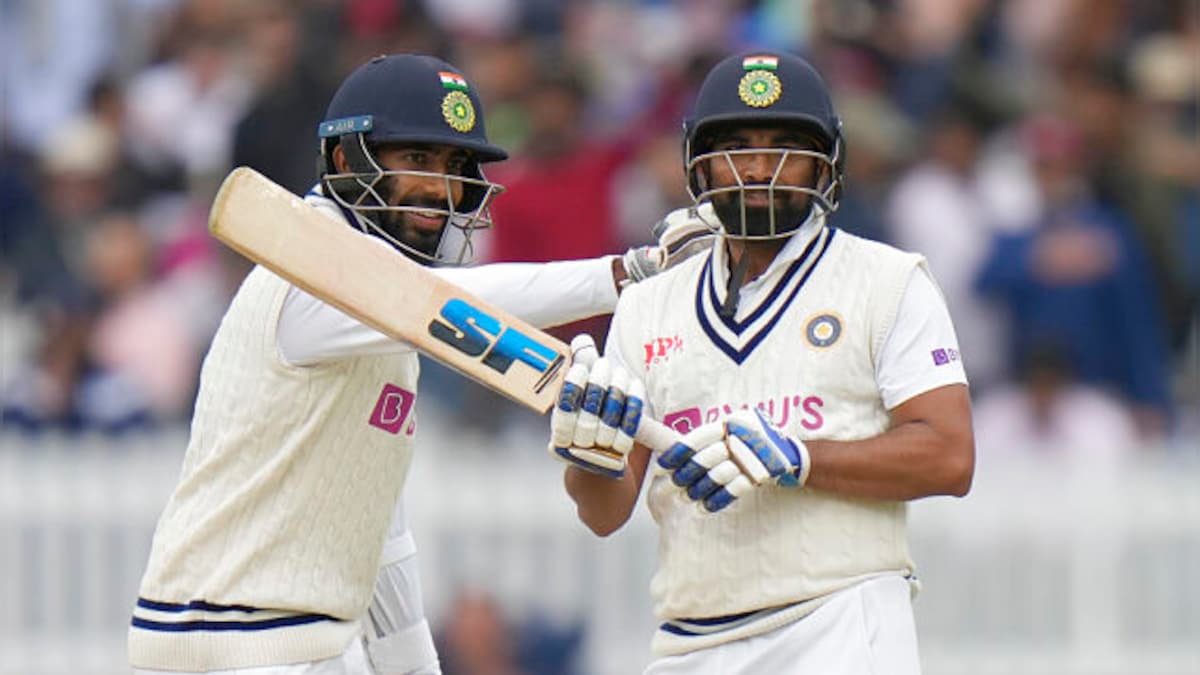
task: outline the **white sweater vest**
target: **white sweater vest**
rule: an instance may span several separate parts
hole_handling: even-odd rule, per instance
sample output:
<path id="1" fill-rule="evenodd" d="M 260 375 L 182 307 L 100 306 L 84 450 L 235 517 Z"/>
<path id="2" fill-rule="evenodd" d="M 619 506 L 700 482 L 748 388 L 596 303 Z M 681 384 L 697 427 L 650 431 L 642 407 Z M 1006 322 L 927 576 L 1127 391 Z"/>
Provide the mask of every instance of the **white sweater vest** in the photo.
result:
<path id="1" fill-rule="evenodd" d="M 309 367 L 291 367 L 278 354 L 275 329 L 289 284 L 257 266 L 243 283 L 223 320 L 203 365 L 200 390 L 181 478 L 158 523 L 128 641 L 133 666 L 174 670 L 224 669 L 316 660 L 341 654 L 358 632 L 358 622 L 370 598 L 391 513 L 410 463 L 418 366 L 415 352 L 336 360 Z"/>
<path id="2" fill-rule="evenodd" d="M 767 272 L 773 289 L 758 307 L 738 322 L 716 314 L 722 295 L 709 287 L 711 256 L 696 256 L 670 271 L 628 289 L 619 302 L 611 337 L 621 359 L 646 380 L 651 414 L 684 431 L 747 406 L 761 406 L 780 427 L 802 439 L 858 440 L 884 432 L 890 424 L 875 381 L 875 360 L 893 322 L 910 274 L 921 262 L 921 257 L 835 230 L 824 229 L 795 263 Z M 726 616 L 785 606 L 817 598 L 881 573 L 909 574 L 914 570 L 906 545 L 905 503 L 841 497 L 814 489 L 759 488 L 716 515 L 703 512 L 653 462 L 647 503 L 660 529 L 659 565 L 651 586 L 657 615 L 664 620 Z"/>

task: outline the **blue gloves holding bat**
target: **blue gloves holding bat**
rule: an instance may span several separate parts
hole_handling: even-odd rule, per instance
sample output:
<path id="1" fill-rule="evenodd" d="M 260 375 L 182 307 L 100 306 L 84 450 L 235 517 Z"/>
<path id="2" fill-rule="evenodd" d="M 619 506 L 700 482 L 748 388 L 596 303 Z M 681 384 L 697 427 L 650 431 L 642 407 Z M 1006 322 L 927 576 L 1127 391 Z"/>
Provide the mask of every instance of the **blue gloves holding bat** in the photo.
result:
<path id="1" fill-rule="evenodd" d="M 808 450 L 802 441 L 781 431 L 758 409 L 738 411 L 719 421 L 697 427 L 659 454 L 658 465 L 671 473 L 672 480 L 688 497 L 711 512 L 719 511 L 760 485 L 771 483 L 784 487 L 803 487 L 811 468 Z M 642 419 L 645 391 L 643 383 L 599 355 L 590 336 L 580 334 L 571 343 L 573 360 L 551 416 L 551 440 L 548 449 L 553 456 L 591 472 L 620 479 Z"/>
<path id="2" fill-rule="evenodd" d="M 645 390 L 641 381 L 632 377 L 623 369 L 600 357 L 590 336 L 578 335 L 571 342 L 573 360 L 551 416 L 551 439 L 549 450 L 556 457 L 592 472 L 615 478 L 623 477 L 626 465 L 626 457 L 632 448 L 641 420 Z"/>
<path id="3" fill-rule="evenodd" d="M 681 440 L 658 457 L 659 466 L 671 472 L 672 481 L 684 490 L 687 497 L 711 512 L 719 511 L 756 487 L 769 482 L 785 487 L 800 487 L 806 482 L 811 465 L 807 448 L 800 439 L 785 434 L 768 420 L 759 409 L 737 411 L 720 421 L 701 426 L 686 434 Z"/>

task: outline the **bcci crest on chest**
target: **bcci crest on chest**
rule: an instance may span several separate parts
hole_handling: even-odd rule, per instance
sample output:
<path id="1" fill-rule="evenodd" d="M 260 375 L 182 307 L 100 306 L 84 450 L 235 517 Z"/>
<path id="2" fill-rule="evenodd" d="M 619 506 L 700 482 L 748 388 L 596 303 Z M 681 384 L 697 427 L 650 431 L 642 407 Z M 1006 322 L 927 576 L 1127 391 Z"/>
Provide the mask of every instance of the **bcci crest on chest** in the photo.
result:
<path id="1" fill-rule="evenodd" d="M 807 343 L 814 348 L 825 349 L 833 346 L 841 338 L 843 321 L 835 312 L 823 312 L 812 317 L 805 322 L 804 332 Z"/>

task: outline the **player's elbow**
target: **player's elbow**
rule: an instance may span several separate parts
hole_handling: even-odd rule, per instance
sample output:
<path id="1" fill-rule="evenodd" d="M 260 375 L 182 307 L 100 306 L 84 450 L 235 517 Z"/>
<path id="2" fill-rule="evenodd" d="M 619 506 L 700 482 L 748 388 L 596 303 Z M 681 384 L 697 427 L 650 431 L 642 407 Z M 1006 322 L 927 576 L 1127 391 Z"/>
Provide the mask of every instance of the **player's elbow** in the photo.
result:
<path id="1" fill-rule="evenodd" d="M 604 538 L 609 536 L 618 531 L 624 522 L 599 521 L 594 519 L 585 518 L 584 514 L 580 513 L 580 518 L 592 533 L 599 537 Z"/>
<path id="2" fill-rule="evenodd" d="M 603 538 L 611 535 L 621 529 L 628 520 L 631 514 L 609 508 L 604 508 L 585 502 L 578 502 L 577 507 L 577 514 L 581 522 L 595 535 Z"/>
<path id="3" fill-rule="evenodd" d="M 944 484 L 948 495 L 959 497 L 965 497 L 972 487 L 975 464 L 975 452 L 973 439 L 969 436 L 956 444 L 954 450 L 950 452 L 944 466 L 945 471 Z"/>
<path id="4" fill-rule="evenodd" d="M 631 500 L 628 493 L 629 486 L 620 481 L 598 476 L 570 467 L 565 473 L 565 483 L 568 494 L 575 503 L 578 518 L 597 536 L 606 537 L 620 529 L 632 514 L 632 509 L 637 493 L 633 491 Z"/>

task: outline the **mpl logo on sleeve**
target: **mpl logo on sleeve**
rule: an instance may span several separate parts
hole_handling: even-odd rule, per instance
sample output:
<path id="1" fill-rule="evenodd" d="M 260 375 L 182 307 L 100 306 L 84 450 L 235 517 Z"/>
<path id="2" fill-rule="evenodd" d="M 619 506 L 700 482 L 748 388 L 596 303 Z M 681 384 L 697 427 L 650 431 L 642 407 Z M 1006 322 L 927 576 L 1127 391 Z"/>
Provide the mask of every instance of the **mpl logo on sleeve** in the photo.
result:
<path id="1" fill-rule="evenodd" d="M 552 375 L 564 358 L 553 348 L 541 343 L 510 326 L 504 325 L 500 320 L 459 298 L 454 298 L 444 304 L 439 314 L 428 326 L 429 334 L 468 356 L 478 357 L 485 365 L 501 374 L 506 373 L 514 362 L 520 362 L 544 375 Z"/>

